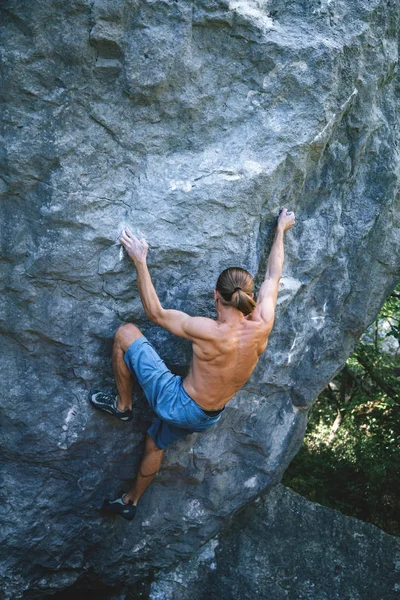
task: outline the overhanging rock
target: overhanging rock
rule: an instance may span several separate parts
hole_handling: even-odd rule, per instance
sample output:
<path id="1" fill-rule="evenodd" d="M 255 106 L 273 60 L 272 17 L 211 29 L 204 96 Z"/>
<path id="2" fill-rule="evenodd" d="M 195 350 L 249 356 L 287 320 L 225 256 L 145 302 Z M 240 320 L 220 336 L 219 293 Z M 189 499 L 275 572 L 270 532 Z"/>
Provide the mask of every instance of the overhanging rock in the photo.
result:
<path id="1" fill-rule="evenodd" d="M 1 211 L 3 310 L 0 317 L 2 332 L 2 492 L 5 541 L 1 545 L 4 598 L 39 597 L 68 586 L 90 568 L 107 584 L 132 583 L 154 567 L 165 567 L 188 555 L 218 531 L 221 521 L 278 480 L 301 443 L 310 402 L 339 369 L 399 278 L 400 230 L 398 196 L 398 83 L 396 77 L 399 8 L 382 0 L 267 3 L 227 1 L 179 2 L 6 0 L 2 5 L 5 86 L 2 93 L 5 152 L 2 160 Z M 168 450 L 162 471 L 143 498 L 134 523 L 105 518 L 97 511 L 104 497 L 125 489 L 137 469 L 146 428 L 152 417 L 143 397 L 137 396 L 134 425 L 121 424 L 93 411 L 86 400 L 89 387 L 113 388 L 110 353 L 114 331 L 121 322 L 136 321 L 173 369 L 184 371 L 190 361 L 190 345 L 146 323 L 136 288 L 134 269 L 115 243 L 124 224 L 148 239 L 150 269 L 163 305 L 213 317 L 212 291 L 220 270 L 234 263 L 249 269 L 261 284 L 276 216 L 281 205 L 296 210 L 296 226 L 286 236 L 286 260 L 274 330 L 267 349 L 250 381 L 228 406 L 218 426 L 201 436 L 193 435 Z"/>

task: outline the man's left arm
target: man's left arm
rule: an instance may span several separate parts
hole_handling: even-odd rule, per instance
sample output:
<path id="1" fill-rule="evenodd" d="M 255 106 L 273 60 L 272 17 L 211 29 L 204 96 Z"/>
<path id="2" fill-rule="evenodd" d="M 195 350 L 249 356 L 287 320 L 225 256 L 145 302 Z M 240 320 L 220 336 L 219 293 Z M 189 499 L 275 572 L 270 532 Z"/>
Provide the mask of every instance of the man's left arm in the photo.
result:
<path id="1" fill-rule="evenodd" d="M 148 318 L 157 324 L 174 334 L 194 341 L 196 339 L 208 339 L 212 337 L 212 329 L 215 324 L 211 319 L 200 317 L 193 317 L 181 311 L 170 309 L 164 309 L 161 304 L 151 279 L 146 260 L 148 245 L 144 239 L 138 240 L 130 230 L 129 228 L 125 228 L 121 236 L 120 240 L 135 265 L 137 272 L 137 283 L 140 296 L 144 309 Z"/>

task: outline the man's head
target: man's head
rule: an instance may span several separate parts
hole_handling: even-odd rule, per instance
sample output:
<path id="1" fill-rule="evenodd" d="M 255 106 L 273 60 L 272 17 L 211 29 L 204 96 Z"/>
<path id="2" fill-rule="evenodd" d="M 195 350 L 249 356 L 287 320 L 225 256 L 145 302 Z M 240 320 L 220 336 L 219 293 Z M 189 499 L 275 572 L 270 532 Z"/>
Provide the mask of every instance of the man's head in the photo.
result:
<path id="1" fill-rule="evenodd" d="M 253 296 L 253 279 L 250 273 L 244 269 L 237 267 L 230 267 L 222 272 L 218 278 L 215 291 L 215 299 L 220 302 L 223 306 L 229 306 L 237 309 L 245 315 L 250 314 L 254 309 L 256 305 Z"/>

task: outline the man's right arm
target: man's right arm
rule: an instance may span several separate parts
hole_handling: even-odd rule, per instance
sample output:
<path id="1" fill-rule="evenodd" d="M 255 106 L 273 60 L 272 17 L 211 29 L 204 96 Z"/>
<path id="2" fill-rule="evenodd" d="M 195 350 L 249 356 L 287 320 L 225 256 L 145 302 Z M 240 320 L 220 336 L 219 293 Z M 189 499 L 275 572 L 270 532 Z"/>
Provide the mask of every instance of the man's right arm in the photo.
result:
<path id="1" fill-rule="evenodd" d="M 130 229 L 127 226 L 122 232 L 120 240 L 135 265 L 137 273 L 137 283 L 140 296 L 146 314 L 149 319 L 172 333 L 178 336 L 186 338 L 192 341 L 201 340 L 209 340 L 215 338 L 215 330 L 217 326 L 213 320 L 203 317 L 193 317 L 181 311 L 172 309 L 164 309 L 161 304 L 155 289 L 147 266 L 146 259 L 148 244 L 144 239 L 140 240 L 136 238 Z"/>
<path id="2" fill-rule="evenodd" d="M 266 323 L 268 330 L 268 334 L 272 330 L 277 299 L 279 282 L 282 274 L 284 259 L 284 233 L 294 225 L 295 221 L 295 216 L 293 212 L 283 208 L 277 222 L 274 241 L 269 255 L 265 279 L 260 289 L 257 301 L 257 305 L 253 313 L 253 320 L 260 319 Z"/>

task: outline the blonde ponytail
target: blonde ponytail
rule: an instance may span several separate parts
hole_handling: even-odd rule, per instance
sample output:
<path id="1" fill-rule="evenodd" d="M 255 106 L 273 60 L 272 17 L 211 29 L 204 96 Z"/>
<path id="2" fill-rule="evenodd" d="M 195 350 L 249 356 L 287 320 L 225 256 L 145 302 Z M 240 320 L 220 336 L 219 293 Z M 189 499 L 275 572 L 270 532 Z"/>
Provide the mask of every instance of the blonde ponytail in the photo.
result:
<path id="1" fill-rule="evenodd" d="M 250 273 L 244 269 L 237 267 L 231 267 L 223 271 L 220 275 L 217 281 L 216 288 L 220 294 L 222 304 L 226 306 L 231 306 L 241 311 L 244 315 L 248 315 L 254 310 L 256 303 L 252 297 L 253 287 L 253 279 Z"/>

